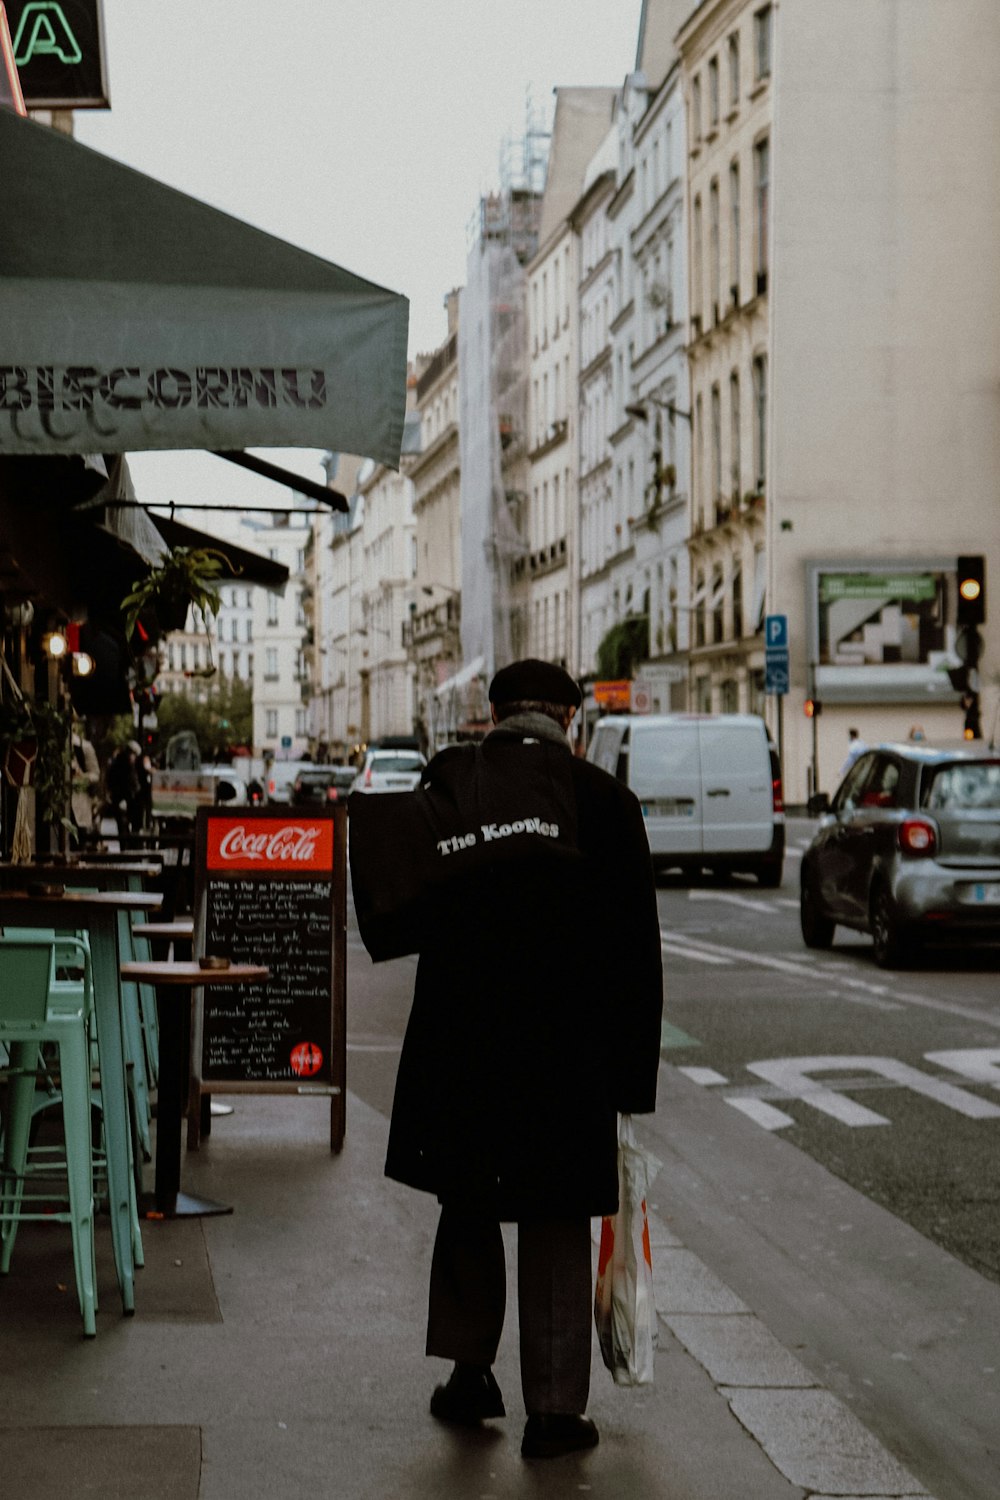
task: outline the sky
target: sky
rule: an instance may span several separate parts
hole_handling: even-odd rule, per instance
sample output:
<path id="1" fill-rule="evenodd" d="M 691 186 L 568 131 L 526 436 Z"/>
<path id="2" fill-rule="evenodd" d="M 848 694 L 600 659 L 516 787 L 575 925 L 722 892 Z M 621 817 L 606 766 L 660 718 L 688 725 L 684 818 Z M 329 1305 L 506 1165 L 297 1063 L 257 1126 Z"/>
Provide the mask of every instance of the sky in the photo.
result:
<path id="1" fill-rule="evenodd" d="M 554 86 L 620 85 L 634 64 L 642 0 L 280 0 L 103 0 L 111 110 L 75 113 L 76 139 L 183 191 L 410 298 L 410 355 L 434 350 L 447 336 L 444 296 L 464 282 L 469 225 L 482 195 L 499 185 L 501 144 L 524 135 L 529 93 L 537 110 L 550 117 Z M 137 493 L 145 502 L 205 500 L 247 505 L 288 503 L 288 492 L 206 454 L 166 453 L 129 456 Z M 264 455 L 314 479 L 324 478 L 315 451 L 271 450 Z"/>

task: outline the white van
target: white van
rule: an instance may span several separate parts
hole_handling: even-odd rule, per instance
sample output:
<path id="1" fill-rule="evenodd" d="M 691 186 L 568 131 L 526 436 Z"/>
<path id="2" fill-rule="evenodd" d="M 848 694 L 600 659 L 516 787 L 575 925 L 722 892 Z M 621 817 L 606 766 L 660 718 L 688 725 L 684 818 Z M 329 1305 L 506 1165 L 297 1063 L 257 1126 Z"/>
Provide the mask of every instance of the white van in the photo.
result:
<path id="1" fill-rule="evenodd" d="M 763 718 L 736 714 L 702 715 L 680 713 L 656 716 L 608 716 L 596 723 L 587 758 L 629 786 L 641 803 L 654 868 L 753 872 L 762 886 L 775 887 L 781 884 L 785 839 L 780 767 Z"/>

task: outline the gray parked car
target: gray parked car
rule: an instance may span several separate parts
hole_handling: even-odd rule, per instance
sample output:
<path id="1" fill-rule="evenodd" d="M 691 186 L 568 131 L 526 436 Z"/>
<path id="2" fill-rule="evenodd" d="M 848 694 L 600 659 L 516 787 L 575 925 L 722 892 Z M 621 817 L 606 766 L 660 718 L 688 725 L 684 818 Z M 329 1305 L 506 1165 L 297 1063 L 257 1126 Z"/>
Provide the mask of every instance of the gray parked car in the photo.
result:
<path id="1" fill-rule="evenodd" d="M 848 772 L 831 802 L 820 806 L 822 821 L 801 865 L 801 931 L 807 947 L 829 948 L 838 924 L 872 934 L 875 960 L 883 968 L 901 967 L 916 960 L 924 943 L 1000 943 L 1000 755 L 973 748 L 946 750 L 914 745 L 886 744 L 862 754 Z"/>

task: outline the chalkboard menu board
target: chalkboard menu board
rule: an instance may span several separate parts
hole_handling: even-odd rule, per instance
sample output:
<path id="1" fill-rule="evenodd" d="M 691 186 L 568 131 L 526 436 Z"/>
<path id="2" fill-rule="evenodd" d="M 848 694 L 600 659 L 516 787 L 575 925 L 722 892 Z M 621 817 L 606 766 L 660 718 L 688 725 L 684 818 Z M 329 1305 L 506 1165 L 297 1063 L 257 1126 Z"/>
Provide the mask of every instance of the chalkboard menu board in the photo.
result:
<path id="1" fill-rule="evenodd" d="M 201 1093 L 276 1092 L 329 1095 L 331 1102 L 331 1140 L 335 1150 L 343 1143 L 346 1045 L 345 1040 L 346 810 L 341 807 L 302 812 L 270 806 L 258 809 L 201 808 L 198 813 L 195 953 L 268 965 L 269 979 L 254 984 L 203 990 L 195 1013 L 190 1120 L 200 1116 Z"/>

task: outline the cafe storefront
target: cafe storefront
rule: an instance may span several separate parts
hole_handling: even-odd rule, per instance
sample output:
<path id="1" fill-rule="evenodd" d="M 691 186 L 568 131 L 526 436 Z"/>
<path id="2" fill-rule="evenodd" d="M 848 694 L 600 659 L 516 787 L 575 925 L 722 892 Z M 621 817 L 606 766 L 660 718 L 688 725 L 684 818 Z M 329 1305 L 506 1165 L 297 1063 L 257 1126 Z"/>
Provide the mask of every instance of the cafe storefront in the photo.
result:
<path id="1" fill-rule="evenodd" d="M 0 732 L 18 717 L 20 701 L 95 713 L 126 712 L 133 700 L 137 644 L 126 640 L 120 603 L 169 548 L 207 546 L 226 555 L 226 576 L 280 587 L 285 570 L 196 531 L 187 536 L 158 525 L 122 483 L 123 456 L 132 450 L 207 449 L 342 509 L 345 497 L 246 453 L 247 447 L 320 448 L 357 453 L 398 468 L 405 403 L 407 308 L 406 299 L 141 174 L 12 111 L 0 107 L 0 156 L 5 166 L 5 224 L 0 246 L 0 622 L 4 668 L 0 674 Z M 12 791 L 5 777 L 0 853 L 10 852 Z M 73 644 L 66 658 L 55 661 L 45 647 L 66 626 Z M 73 677 L 73 655 L 91 658 L 90 686 Z"/>

